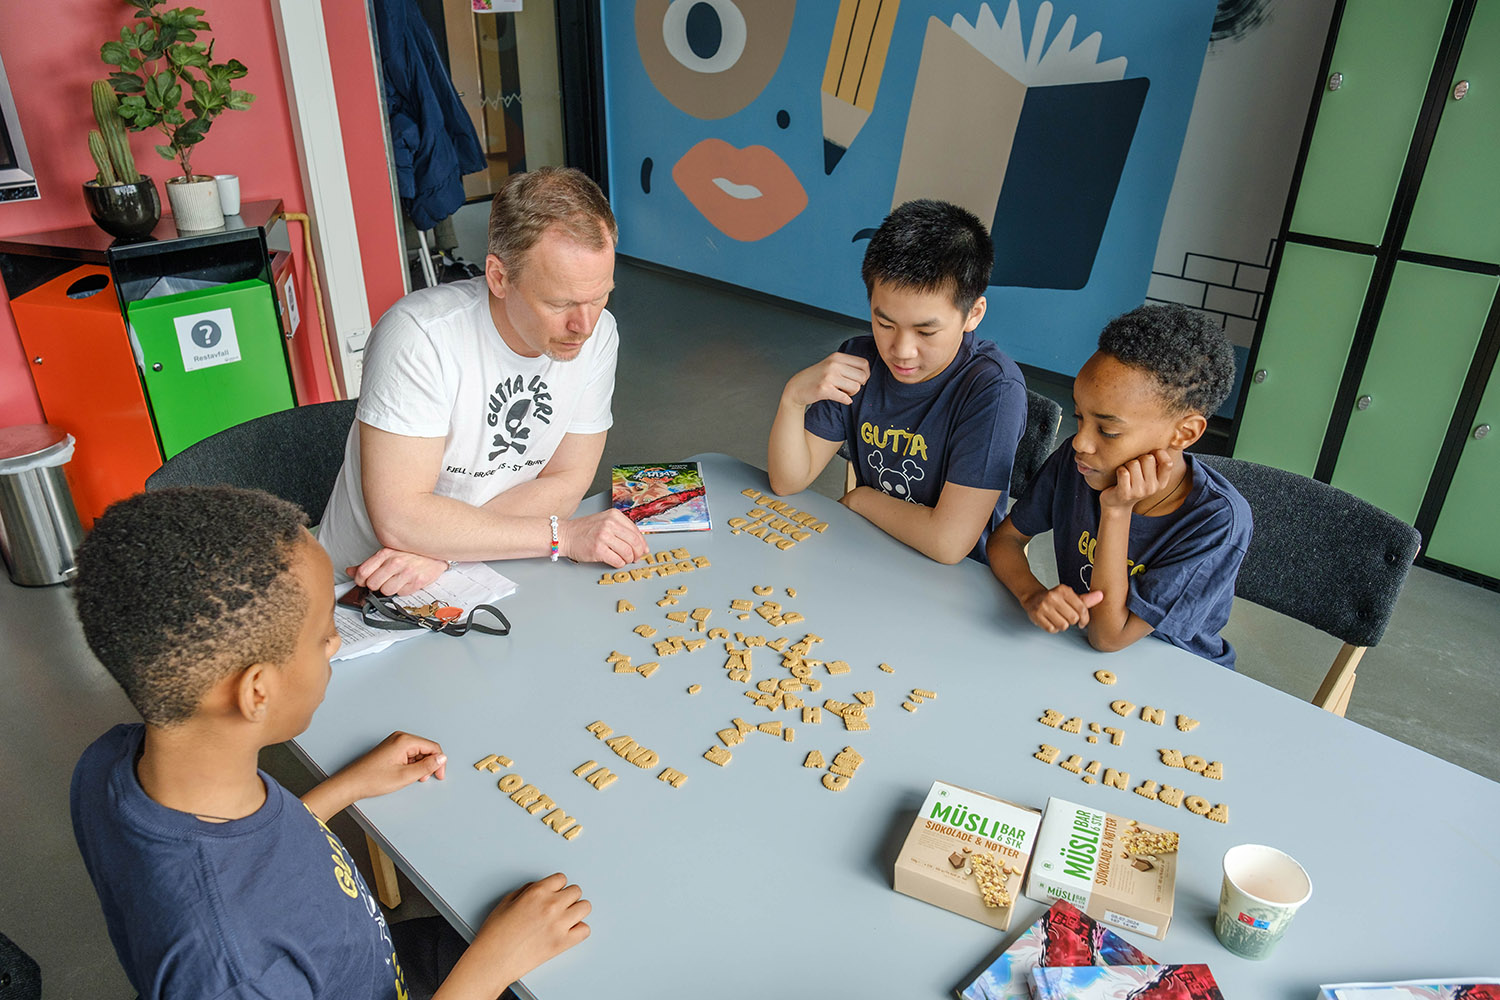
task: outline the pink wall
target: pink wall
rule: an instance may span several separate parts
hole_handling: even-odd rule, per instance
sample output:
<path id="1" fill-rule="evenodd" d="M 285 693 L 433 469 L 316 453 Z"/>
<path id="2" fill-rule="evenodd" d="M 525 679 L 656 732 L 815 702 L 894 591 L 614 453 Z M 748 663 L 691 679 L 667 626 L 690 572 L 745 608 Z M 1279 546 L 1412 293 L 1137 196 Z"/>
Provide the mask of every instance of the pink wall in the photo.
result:
<path id="1" fill-rule="evenodd" d="M 96 173 L 85 143 L 92 120 L 89 90 L 92 80 L 106 76 L 96 52 L 133 14 L 127 4 L 97 1 L 69 6 L 69 16 L 60 19 L 42 3 L 0 3 L 0 49 L 42 195 L 41 200 L 0 205 L 0 235 L 7 236 L 91 224 L 79 186 Z M 207 0 L 203 3 L 220 58 L 236 57 L 250 69 L 239 85 L 257 95 L 250 111 L 225 113 L 194 153 L 194 172 L 240 174 L 243 200 L 281 198 L 288 212 L 307 211 L 274 27 L 268 0 Z M 389 188 L 364 4 L 358 0 L 323 0 L 335 75 L 341 90 L 340 106 L 372 319 L 401 294 L 402 280 Z M 43 418 L 4 291 L 0 292 L 0 426 L 38 421 Z M 317 313 L 303 258 L 300 225 L 290 224 L 302 322 L 293 350 L 294 363 L 316 389 L 316 400 L 332 398 L 317 327 Z M 156 180 L 159 192 L 176 169 L 153 150 L 158 138 L 147 132 L 130 137 L 139 168 Z"/>
<path id="2" fill-rule="evenodd" d="M 353 199 L 370 315 L 373 324 L 404 292 L 404 263 L 400 252 L 390 174 L 387 168 L 383 125 L 373 61 L 371 34 L 364 0 L 322 0 L 332 71 L 339 93 L 339 112 L 351 194 Z"/>

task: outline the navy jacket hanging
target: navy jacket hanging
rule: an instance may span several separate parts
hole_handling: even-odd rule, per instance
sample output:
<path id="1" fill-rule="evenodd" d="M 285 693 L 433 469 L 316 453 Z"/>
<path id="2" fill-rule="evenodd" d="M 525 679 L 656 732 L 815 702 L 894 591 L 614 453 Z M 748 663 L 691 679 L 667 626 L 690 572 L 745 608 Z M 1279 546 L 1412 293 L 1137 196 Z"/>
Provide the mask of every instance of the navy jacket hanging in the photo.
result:
<path id="1" fill-rule="evenodd" d="M 398 192 L 411 222 L 424 231 L 454 213 L 465 201 L 461 175 L 487 169 L 487 160 L 471 120 L 464 109 L 426 23 L 411 0 L 373 0 Z"/>

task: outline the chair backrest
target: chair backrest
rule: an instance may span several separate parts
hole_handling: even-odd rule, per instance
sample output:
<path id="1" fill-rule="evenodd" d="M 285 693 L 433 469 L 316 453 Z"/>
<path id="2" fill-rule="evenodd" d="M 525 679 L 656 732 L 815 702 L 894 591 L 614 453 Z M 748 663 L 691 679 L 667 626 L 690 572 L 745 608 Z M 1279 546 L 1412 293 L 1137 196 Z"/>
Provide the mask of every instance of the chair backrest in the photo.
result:
<path id="1" fill-rule="evenodd" d="M 1327 484 L 1283 470 L 1231 458 L 1197 455 L 1198 459 L 1222 473 L 1247 501 L 1254 519 L 1254 533 L 1236 583 L 1236 595 L 1301 621 L 1359 647 L 1376 645 L 1385 629 L 1422 540 L 1415 528 L 1378 507 Z"/>
<path id="2" fill-rule="evenodd" d="M 1037 473 L 1055 448 L 1062 415 L 1062 408 L 1056 401 L 1027 388 L 1027 416 L 1025 430 L 1018 444 L 1011 475 L 1009 497 L 1014 498 L 1023 495 Z"/>
<path id="3" fill-rule="evenodd" d="M 353 421 L 357 399 L 300 406 L 263 416 L 229 428 L 199 442 L 172 457 L 145 481 L 148 490 L 187 485 L 225 485 L 261 489 L 300 506 L 314 523 L 320 519 L 342 464 L 349 429 Z"/>
<path id="4" fill-rule="evenodd" d="M 0 1000 L 42 1000 L 41 975 L 38 963 L 1 932 L 0 934 Z"/>

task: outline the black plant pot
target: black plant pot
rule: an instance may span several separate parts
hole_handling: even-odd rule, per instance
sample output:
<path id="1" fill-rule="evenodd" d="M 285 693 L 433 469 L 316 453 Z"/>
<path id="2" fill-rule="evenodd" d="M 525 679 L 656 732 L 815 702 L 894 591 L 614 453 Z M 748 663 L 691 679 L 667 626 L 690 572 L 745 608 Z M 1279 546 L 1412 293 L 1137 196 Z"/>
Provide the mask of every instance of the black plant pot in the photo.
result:
<path id="1" fill-rule="evenodd" d="M 90 214 L 97 225 L 109 234 L 127 240 L 144 238 L 150 234 L 161 217 L 161 202 L 151 177 L 143 177 L 139 182 L 100 187 L 94 180 L 84 182 L 83 190 Z"/>

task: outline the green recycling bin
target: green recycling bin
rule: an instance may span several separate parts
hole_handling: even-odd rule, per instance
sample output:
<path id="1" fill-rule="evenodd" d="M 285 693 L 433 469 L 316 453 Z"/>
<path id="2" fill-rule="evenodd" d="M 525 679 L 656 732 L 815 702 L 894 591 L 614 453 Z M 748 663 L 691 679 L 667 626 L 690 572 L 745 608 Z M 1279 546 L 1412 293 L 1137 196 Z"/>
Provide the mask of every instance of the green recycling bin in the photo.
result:
<path id="1" fill-rule="evenodd" d="M 229 427 L 294 405 L 289 369 L 271 287 L 260 279 L 244 281 L 136 301 L 127 305 L 127 316 L 140 348 L 144 385 L 164 457 L 168 459 L 195 443 Z"/>

